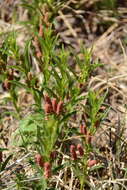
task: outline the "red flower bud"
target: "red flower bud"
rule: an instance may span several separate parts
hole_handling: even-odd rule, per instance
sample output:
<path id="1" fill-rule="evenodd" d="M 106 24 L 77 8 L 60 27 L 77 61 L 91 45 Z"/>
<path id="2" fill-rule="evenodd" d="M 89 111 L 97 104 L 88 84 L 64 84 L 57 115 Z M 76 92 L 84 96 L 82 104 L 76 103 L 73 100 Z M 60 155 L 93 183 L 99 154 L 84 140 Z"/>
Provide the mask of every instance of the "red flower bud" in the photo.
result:
<path id="1" fill-rule="evenodd" d="M 52 107 L 54 112 L 56 113 L 57 109 L 57 103 L 56 98 L 53 98 L 52 101 Z"/>
<path id="2" fill-rule="evenodd" d="M 42 55 L 42 54 L 40 50 L 40 47 L 39 42 L 37 36 L 35 36 L 33 43 L 33 44 L 35 48 L 36 55 L 39 59 Z"/>
<path id="3" fill-rule="evenodd" d="M 75 145 L 71 145 L 70 148 L 70 153 L 73 160 L 76 160 L 77 158 L 76 149 Z"/>
<path id="4" fill-rule="evenodd" d="M 84 155 L 84 151 L 82 146 L 80 145 L 82 144 L 78 144 L 77 147 L 78 152 L 79 151 L 80 156 L 83 156 Z"/>
<path id="5" fill-rule="evenodd" d="M 57 153 L 58 152 L 55 151 L 51 152 L 50 157 L 52 160 L 56 158 L 57 154 Z"/>
<path id="6" fill-rule="evenodd" d="M 44 165 L 42 156 L 40 154 L 36 154 L 35 156 L 35 160 L 36 164 L 40 166 L 42 169 L 43 165 Z"/>
<path id="7" fill-rule="evenodd" d="M 91 134 L 89 132 L 86 137 L 86 142 L 89 144 L 91 144 L 92 138 Z"/>
<path id="8" fill-rule="evenodd" d="M 91 167 L 97 164 L 97 160 L 88 160 L 87 165 L 89 166 L 87 167 Z"/>
<path id="9" fill-rule="evenodd" d="M 57 103 L 57 108 L 56 113 L 57 115 L 61 114 L 59 113 L 62 112 L 63 106 L 63 101 L 59 101 L 58 105 Z"/>
<path id="10" fill-rule="evenodd" d="M 45 103 L 45 113 L 51 113 L 52 111 L 52 107 L 49 103 Z"/>
<path id="11" fill-rule="evenodd" d="M 98 128 L 100 125 L 100 121 L 98 119 L 95 123 L 95 127 Z"/>
<path id="12" fill-rule="evenodd" d="M 80 125 L 80 133 L 84 135 L 88 134 L 87 133 L 87 130 L 85 125 Z"/>
<path id="13" fill-rule="evenodd" d="M 52 103 L 50 97 L 46 94 L 44 97 L 45 102 L 51 105 L 52 105 Z"/>
<path id="14" fill-rule="evenodd" d="M 39 29 L 39 36 L 42 37 L 43 37 L 43 28 L 42 24 L 40 24 Z"/>
<path id="15" fill-rule="evenodd" d="M 46 179 L 50 177 L 51 177 L 51 164 L 49 162 L 45 162 L 44 165 L 44 175 Z"/>

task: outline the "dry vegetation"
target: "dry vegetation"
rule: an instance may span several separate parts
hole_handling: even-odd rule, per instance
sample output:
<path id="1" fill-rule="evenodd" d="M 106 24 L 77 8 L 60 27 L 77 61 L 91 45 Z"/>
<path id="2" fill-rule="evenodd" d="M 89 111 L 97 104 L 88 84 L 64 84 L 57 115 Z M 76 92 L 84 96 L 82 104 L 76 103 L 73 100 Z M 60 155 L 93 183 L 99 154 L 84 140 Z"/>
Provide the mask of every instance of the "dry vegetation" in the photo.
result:
<path id="1" fill-rule="evenodd" d="M 0 76 L 0 189 L 13 190 L 17 189 L 44 190 L 120 190 L 127 189 L 127 144 L 126 140 L 127 136 L 127 90 L 127 2 L 123 0 L 84 0 L 52 1 L 34 0 L 28 1 L 10 0 L 0 1 Z M 30 9 L 29 5 L 36 5 L 35 10 Z M 35 12 L 41 8 L 41 16 Z M 52 130 L 55 126 L 57 131 Z M 58 36 L 57 40 L 54 38 Z"/>

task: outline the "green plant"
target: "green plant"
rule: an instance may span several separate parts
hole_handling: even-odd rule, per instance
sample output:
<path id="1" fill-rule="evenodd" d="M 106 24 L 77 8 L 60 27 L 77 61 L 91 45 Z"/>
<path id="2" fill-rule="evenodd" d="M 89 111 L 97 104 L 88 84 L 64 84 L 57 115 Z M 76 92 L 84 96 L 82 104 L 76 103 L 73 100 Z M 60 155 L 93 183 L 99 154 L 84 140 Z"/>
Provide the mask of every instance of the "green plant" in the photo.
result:
<path id="1" fill-rule="evenodd" d="M 101 65 L 99 62 L 92 62 L 92 49 L 88 50 L 82 47 L 81 51 L 77 56 L 73 50 L 65 49 L 62 45 L 62 48 L 58 48 L 59 42 L 59 36 L 54 33 L 54 19 L 58 7 L 55 1 L 48 1 L 34 0 L 29 3 L 25 0 L 21 4 L 28 9 L 29 21 L 22 24 L 29 26 L 30 38 L 25 43 L 24 48 L 22 52 L 16 41 L 16 35 L 14 32 L 8 35 L 1 47 L 0 53 L 0 57 L 2 65 L 1 77 L 0 79 L 4 89 L 8 92 L 9 96 L 6 101 L 13 103 L 15 110 L 14 112 L 7 112 L 11 115 L 18 121 L 19 125 L 17 129 L 14 133 L 13 144 L 20 149 L 22 147 L 25 154 L 32 151 L 29 161 L 30 166 L 33 170 L 33 175 L 38 177 L 36 185 L 33 181 L 33 187 L 35 184 L 35 189 L 55 189 L 57 183 L 53 181 L 53 177 L 59 175 L 62 170 L 67 169 L 70 173 L 73 169 L 75 179 L 78 179 L 79 188 L 83 190 L 85 186 L 89 186 L 89 174 L 92 170 L 96 171 L 101 167 L 95 159 L 90 160 L 91 152 L 95 152 L 91 142 L 93 136 L 107 112 L 100 113 L 100 109 L 104 102 L 106 95 L 102 96 L 98 93 L 88 89 L 87 85 L 94 70 Z M 19 95 L 22 90 L 27 94 L 31 96 L 32 100 L 27 115 L 22 108 L 19 103 Z M 16 179 L 15 182 L 18 189 L 29 187 L 29 183 L 22 183 L 29 177 L 25 174 L 21 173 L 16 175 Z M 72 57 L 78 69 L 70 66 L 69 59 Z M 77 135 L 79 142 L 77 146 L 74 139 L 74 146 L 72 140 Z M 13 64 L 9 64 L 9 60 L 13 59 Z M 19 76 L 15 76 L 15 72 L 18 72 Z M 84 96 L 83 91 L 88 91 Z M 5 168 L 2 163 L 2 170 Z M 74 127 L 74 122 L 76 123 L 76 127 Z M 79 123 L 83 123 L 80 127 Z M 84 100 L 87 103 L 84 105 Z M 69 178 L 69 176 L 62 178 Z M 84 128 L 84 122 L 86 126 Z M 67 144 L 68 140 L 70 144 Z M 84 120 L 84 115 L 86 116 Z"/>

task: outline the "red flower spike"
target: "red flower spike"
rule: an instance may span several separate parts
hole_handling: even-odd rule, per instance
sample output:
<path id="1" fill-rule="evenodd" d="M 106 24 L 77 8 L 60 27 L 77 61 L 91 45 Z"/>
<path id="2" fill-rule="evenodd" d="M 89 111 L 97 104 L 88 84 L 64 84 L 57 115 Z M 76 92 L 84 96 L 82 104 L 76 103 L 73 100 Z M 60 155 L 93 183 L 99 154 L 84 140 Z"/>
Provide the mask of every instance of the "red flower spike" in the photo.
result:
<path id="1" fill-rule="evenodd" d="M 78 144 L 77 147 L 78 153 L 79 151 L 80 156 L 83 156 L 84 155 L 84 151 L 82 146 L 80 145 L 82 144 Z"/>
<path id="2" fill-rule="evenodd" d="M 57 110 L 57 102 L 56 98 L 53 98 L 52 101 L 52 107 L 55 114 Z"/>
<path id="3" fill-rule="evenodd" d="M 45 113 L 47 114 L 52 112 L 52 106 L 50 104 L 46 103 L 45 106 Z"/>
<path id="4" fill-rule="evenodd" d="M 91 167 L 97 164 L 97 160 L 88 160 L 87 165 L 89 166 L 87 167 Z"/>
<path id="5" fill-rule="evenodd" d="M 56 113 L 57 115 L 61 114 L 59 113 L 62 112 L 63 106 L 63 101 L 59 101 L 58 105 L 57 103 L 57 108 Z"/>
<path id="6" fill-rule="evenodd" d="M 40 24 L 39 29 L 39 36 L 42 37 L 43 37 L 43 28 L 42 24 Z"/>
<path id="7" fill-rule="evenodd" d="M 76 149 L 75 145 L 71 145 L 70 147 L 70 151 L 72 159 L 75 160 L 77 159 Z"/>
<path id="8" fill-rule="evenodd" d="M 52 160 L 56 158 L 57 154 L 57 153 L 58 152 L 55 151 L 51 152 L 50 157 Z"/>
<path id="9" fill-rule="evenodd" d="M 92 138 L 92 136 L 88 133 L 86 137 L 86 142 L 89 144 L 91 144 Z"/>
<path id="10" fill-rule="evenodd" d="M 100 125 L 100 121 L 98 119 L 95 123 L 95 127 L 98 128 Z"/>
<path id="11" fill-rule="evenodd" d="M 40 154 L 36 154 L 35 156 L 35 160 L 36 164 L 40 166 L 42 169 L 44 165 L 42 156 Z"/>
<path id="12" fill-rule="evenodd" d="M 42 52 L 40 50 L 38 39 L 35 35 L 35 37 L 33 43 L 33 44 L 35 48 L 36 55 L 39 59 L 42 55 Z"/>
<path id="13" fill-rule="evenodd" d="M 44 165 L 44 175 L 47 180 L 50 176 L 51 178 L 51 164 L 49 162 L 45 162 Z"/>
<path id="14" fill-rule="evenodd" d="M 84 135 L 88 134 L 87 133 L 87 130 L 85 125 L 80 125 L 80 133 Z"/>
<path id="15" fill-rule="evenodd" d="M 52 103 L 50 98 L 47 94 L 43 96 L 45 97 L 44 98 L 45 102 L 51 105 L 52 105 Z"/>

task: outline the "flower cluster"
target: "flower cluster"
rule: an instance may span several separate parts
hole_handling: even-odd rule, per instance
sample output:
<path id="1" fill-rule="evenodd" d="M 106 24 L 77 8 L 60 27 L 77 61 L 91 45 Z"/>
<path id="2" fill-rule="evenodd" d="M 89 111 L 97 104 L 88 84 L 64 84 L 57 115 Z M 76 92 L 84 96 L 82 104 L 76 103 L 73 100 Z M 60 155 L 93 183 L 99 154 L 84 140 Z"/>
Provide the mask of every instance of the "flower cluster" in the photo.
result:
<path id="1" fill-rule="evenodd" d="M 80 144 L 76 145 L 78 146 L 72 145 L 70 147 L 70 151 L 71 157 L 73 160 L 77 160 L 78 156 L 78 155 L 83 156 L 84 155 L 84 151 L 82 145 Z M 78 154 L 77 152 L 78 150 Z"/>
<path id="2" fill-rule="evenodd" d="M 44 177 L 47 179 L 51 177 L 51 163 L 49 162 L 44 162 L 43 158 L 40 154 L 36 154 L 35 157 L 35 163 L 39 166 L 44 169 Z"/>
<path id="3" fill-rule="evenodd" d="M 51 178 L 51 164 L 52 163 L 46 162 L 44 164 L 44 175 L 47 180 L 50 176 Z"/>
<path id="4" fill-rule="evenodd" d="M 86 143 L 91 144 L 92 136 L 88 130 L 87 129 L 86 125 L 80 125 L 80 133 L 84 135 L 85 135 L 85 137 Z"/>
<path id="5" fill-rule="evenodd" d="M 78 146 L 72 145 L 70 147 L 70 152 L 72 160 L 77 160 L 78 159 L 78 155 L 83 156 L 84 155 L 84 151 L 82 145 L 80 144 L 76 145 Z M 97 160 L 88 160 L 87 165 L 89 167 L 91 167 L 97 164 L 98 163 Z"/>
<path id="6" fill-rule="evenodd" d="M 59 100 L 61 101 L 57 102 L 56 98 L 53 98 L 52 101 L 48 95 L 46 95 L 44 96 L 45 104 L 45 113 L 47 114 L 54 113 L 58 115 L 63 111 L 63 101 Z"/>
<path id="7" fill-rule="evenodd" d="M 39 37 L 44 38 L 44 29 L 43 25 L 44 23 L 45 27 L 46 25 L 47 30 L 50 26 L 51 25 L 49 21 L 49 13 L 46 7 L 44 7 L 42 11 L 43 13 L 43 19 L 42 17 L 43 23 L 42 25 L 42 21 L 41 20 L 39 26 L 38 35 Z M 43 56 L 39 40 L 37 36 L 35 36 L 33 42 L 33 44 L 35 48 L 36 57 L 39 58 L 41 58 Z"/>
<path id="8" fill-rule="evenodd" d="M 87 165 L 89 167 L 91 167 L 97 164 L 97 160 L 88 160 Z"/>
<path id="9" fill-rule="evenodd" d="M 43 157 L 39 154 L 36 154 L 35 156 L 35 160 L 36 164 L 40 166 L 42 169 L 44 165 Z"/>
<path id="10" fill-rule="evenodd" d="M 37 58 L 41 58 L 42 57 L 42 53 L 39 41 L 37 36 L 35 36 L 34 39 L 33 44 L 35 48 L 35 51 Z M 43 31 L 43 27 L 41 23 L 40 23 L 39 27 L 38 36 L 40 37 L 44 37 Z"/>

